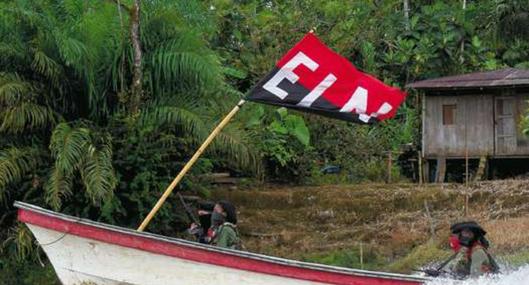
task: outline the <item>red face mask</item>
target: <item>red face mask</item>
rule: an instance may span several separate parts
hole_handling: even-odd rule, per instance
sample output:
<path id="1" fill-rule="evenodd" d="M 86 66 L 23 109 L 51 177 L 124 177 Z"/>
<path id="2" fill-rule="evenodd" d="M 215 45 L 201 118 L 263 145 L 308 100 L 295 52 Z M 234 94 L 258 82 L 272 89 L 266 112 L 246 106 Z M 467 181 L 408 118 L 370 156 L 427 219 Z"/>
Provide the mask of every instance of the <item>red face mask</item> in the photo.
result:
<path id="1" fill-rule="evenodd" d="M 451 235 L 449 238 L 449 242 L 450 246 L 454 252 L 458 252 L 461 247 L 458 236 L 456 235 Z"/>

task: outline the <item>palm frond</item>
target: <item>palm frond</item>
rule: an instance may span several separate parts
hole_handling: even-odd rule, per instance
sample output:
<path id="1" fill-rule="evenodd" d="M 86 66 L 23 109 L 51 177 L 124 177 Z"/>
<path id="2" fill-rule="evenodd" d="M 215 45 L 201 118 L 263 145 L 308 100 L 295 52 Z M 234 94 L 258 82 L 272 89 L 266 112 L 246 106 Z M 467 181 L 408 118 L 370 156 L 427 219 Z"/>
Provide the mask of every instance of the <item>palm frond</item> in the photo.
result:
<path id="1" fill-rule="evenodd" d="M 114 169 L 112 165 L 112 149 L 109 136 L 104 143 L 97 149 L 92 146 L 90 147 L 81 169 L 81 176 L 88 195 L 91 199 L 93 204 L 98 204 L 106 198 L 110 197 L 117 184 L 117 180 Z"/>
<path id="2" fill-rule="evenodd" d="M 85 5 L 84 1 L 72 0 L 64 0 L 66 1 L 62 1 L 61 5 L 58 5 L 64 12 L 69 18 L 75 19 L 79 17 L 80 14 L 81 16 L 84 10 L 85 6 Z"/>
<path id="3" fill-rule="evenodd" d="M 63 76 L 63 68 L 56 61 L 49 57 L 42 51 L 36 51 L 34 55 L 32 66 L 33 69 L 44 76 L 51 81 L 54 86 L 59 86 L 60 81 Z"/>
<path id="4" fill-rule="evenodd" d="M 38 259 L 39 251 L 38 245 L 34 241 L 34 239 L 30 231 L 26 225 L 20 222 L 13 227 L 7 230 L 7 238 L 3 242 L 4 246 L 12 242 L 15 245 L 12 257 L 16 260 L 21 262 L 29 259 L 30 258 Z M 5 249 L 10 248 L 8 247 L 4 247 Z"/>
<path id="5" fill-rule="evenodd" d="M 164 91 L 173 92 L 177 90 L 193 89 L 198 90 L 217 90 L 222 84 L 223 75 L 219 60 L 207 47 L 206 43 L 195 33 L 191 32 L 186 32 L 181 34 L 177 37 L 162 43 L 153 50 L 153 52 L 146 55 L 146 61 L 152 69 L 150 81 L 154 84 L 154 92 L 162 92 Z"/>
<path id="6" fill-rule="evenodd" d="M 213 142 L 211 147 L 211 151 L 222 155 L 222 156 L 227 158 L 230 165 L 237 167 L 253 173 L 258 174 L 262 171 L 260 160 L 260 155 L 256 148 L 252 147 L 251 140 L 246 134 L 246 133 L 239 128 L 231 127 L 223 130 Z"/>
<path id="7" fill-rule="evenodd" d="M 8 185 L 14 183 L 21 181 L 24 176 L 35 169 L 39 163 L 38 149 L 27 147 L 23 148 L 12 147 L 0 150 L 0 202 L 5 194 L 5 190 Z"/>
<path id="8" fill-rule="evenodd" d="M 2 55 L 0 58 L 0 62 L 6 65 L 15 61 L 23 62 L 27 55 L 27 50 L 25 46 L 21 43 L 19 39 L 14 39 L 14 37 L 10 37 L 9 43 L 4 37 L 4 42 L 0 42 L 0 54 Z"/>
<path id="9" fill-rule="evenodd" d="M 73 127 L 67 123 L 61 123 L 54 129 L 50 144 L 50 149 L 55 160 L 55 164 L 45 187 L 46 193 L 46 199 L 49 204 L 56 209 L 60 208 L 62 200 L 72 193 L 72 180 L 76 172 L 79 172 L 88 197 L 92 200 L 94 204 L 98 204 L 104 198 L 111 196 L 116 186 L 117 182 L 114 169 L 112 165 L 112 145 L 110 136 L 107 134 L 96 134 L 90 129 L 86 127 Z"/>
<path id="10" fill-rule="evenodd" d="M 0 105 L 9 106 L 14 105 L 19 103 L 23 97 L 27 97 L 28 93 L 30 93 L 33 88 L 31 84 L 21 79 L 17 74 L 7 73 L 0 73 Z"/>
<path id="11" fill-rule="evenodd" d="M 44 186 L 45 192 L 45 199 L 46 203 L 50 205 L 54 210 L 59 210 L 62 204 L 62 200 L 72 194 L 72 173 L 63 171 L 57 167 L 55 167 L 50 174 L 48 179 Z"/>
<path id="12" fill-rule="evenodd" d="M 31 130 L 40 129 L 45 127 L 52 126 L 58 121 L 60 116 L 53 110 L 49 107 L 40 105 L 30 102 L 23 102 L 17 105 L 8 107 L 4 110 L 0 111 L 0 132 L 21 133 L 27 130 Z"/>
<path id="13" fill-rule="evenodd" d="M 61 207 L 61 203 L 63 199 L 72 193 L 72 181 L 74 172 L 79 169 L 91 141 L 90 132 L 87 128 L 73 128 L 67 123 L 59 123 L 54 130 L 50 142 L 50 148 L 52 155 L 55 159 L 54 166 L 45 185 L 46 197 L 46 202 L 55 209 L 57 210 Z"/>
<path id="14" fill-rule="evenodd" d="M 148 108 L 142 112 L 141 121 L 144 125 L 159 126 L 168 126 L 180 130 L 187 135 L 196 137 L 199 139 L 207 135 L 207 125 L 200 114 L 188 108 L 175 106 L 166 105 L 164 106 L 153 106 Z"/>
<path id="15" fill-rule="evenodd" d="M 32 82 L 26 81 L 16 74 L 12 73 L 0 73 L 0 108 L 0 132 L 21 133 L 27 130 L 31 130 L 40 129 L 45 127 L 52 126 L 60 119 L 60 115 L 49 107 L 38 104 L 34 102 L 37 90 L 32 84 Z"/>
<path id="16" fill-rule="evenodd" d="M 85 155 L 92 143 L 89 129 L 83 127 L 73 128 L 67 123 L 59 123 L 54 130 L 50 142 L 50 149 L 55 160 L 55 168 L 57 168 L 64 173 L 70 173 L 79 168 L 79 167 L 82 162 Z"/>
<path id="17" fill-rule="evenodd" d="M 83 70 L 86 67 L 82 65 L 86 63 L 85 61 L 89 52 L 85 44 L 79 40 L 66 34 L 62 31 L 56 30 L 58 31 L 54 31 L 54 36 L 58 46 L 61 57 L 64 61 L 67 66 L 73 66 L 78 72 Z"/>

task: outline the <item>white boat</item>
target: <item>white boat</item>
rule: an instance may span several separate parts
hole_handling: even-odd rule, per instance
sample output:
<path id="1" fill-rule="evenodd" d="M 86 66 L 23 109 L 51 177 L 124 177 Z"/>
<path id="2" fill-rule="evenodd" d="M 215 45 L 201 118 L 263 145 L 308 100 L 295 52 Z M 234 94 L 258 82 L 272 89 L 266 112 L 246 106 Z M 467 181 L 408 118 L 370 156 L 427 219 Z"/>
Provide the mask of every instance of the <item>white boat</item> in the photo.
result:
<path id="1" fill-rule="evenodd" d="M 416 276 L 343 268 L 303 262 L 274 257 L 242 251 L 226 249 L 119 227 L 61 214 L 25 203 L 15 202 L 18 209 L 18 219 L 27 225 L 47 255 L 53 266 L 58 277 L 64 285 L 101 284 L 167 285 L 176 284 L 213 284 L 218 285 L 231 284 L 257 284 L 261 285 L 276 284 L 286 285 L 303 284 L 319 284 L 390 285 L 400 284 L 407 285 L 422 284 L 429 279 Z"/>

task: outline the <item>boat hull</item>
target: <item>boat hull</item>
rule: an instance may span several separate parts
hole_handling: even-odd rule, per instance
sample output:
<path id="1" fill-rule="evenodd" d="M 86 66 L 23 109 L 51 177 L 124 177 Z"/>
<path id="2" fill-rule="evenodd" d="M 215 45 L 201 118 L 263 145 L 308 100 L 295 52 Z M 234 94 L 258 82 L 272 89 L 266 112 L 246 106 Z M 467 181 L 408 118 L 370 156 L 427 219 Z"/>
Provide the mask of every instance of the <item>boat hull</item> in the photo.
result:
<path id="1" fill-rule="evenodd" d="M 71 235 L 67 235 L 63 237 L 63 233 L 36 226 L 29 225 L 30 229 L 38 240 L 43 244 L 46 252 L 58 275 L 63 284 L 79 284 L 90 281 L 99 284 L 136 284 L 140 285 L 155 284 L 208 284 L 213 280 L 222 280 L 221 284 L 282 284 L 286 285 L 305 284 L 324 284 L 293 279 L 241 270 L 157 254 L 146 251 L 115 245 Z"/>
<path id="2" fill-rule="evenodd" d="M 91 284 L 136 284 L 140 285 L 177 284 L 208 284 L 212 282 L 219 284 L 254 284 L 258 285 L 277 284 L 347 284 L 364 285 L 422 284 L 426 279 L 414 276 L 350 269 L 307 263 L 204 245 L 179 239 L 170 238 L 117 227 L 64 215 L 46 210 L 28 204 L 18 203 L 19 211 L 19 220 L 26 223 L 46 253 L 62 283 L 66 285 Z"/>

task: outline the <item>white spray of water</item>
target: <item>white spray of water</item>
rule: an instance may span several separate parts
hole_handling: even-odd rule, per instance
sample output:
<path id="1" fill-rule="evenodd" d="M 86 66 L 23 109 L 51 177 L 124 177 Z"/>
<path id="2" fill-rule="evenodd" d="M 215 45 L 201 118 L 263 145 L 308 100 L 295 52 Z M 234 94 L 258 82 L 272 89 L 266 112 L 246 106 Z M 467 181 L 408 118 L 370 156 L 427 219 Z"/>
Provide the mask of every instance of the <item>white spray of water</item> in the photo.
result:
<path id="1" fill-rule="evenodd" d="M 437 280 L 427 283 L 427 285 L 529 285 L 529 264 L 512 271 L 503 273 L 495 276 L 486 276 L 475 279 L 472 279 L 464 281 L 442 280 Z"/>

